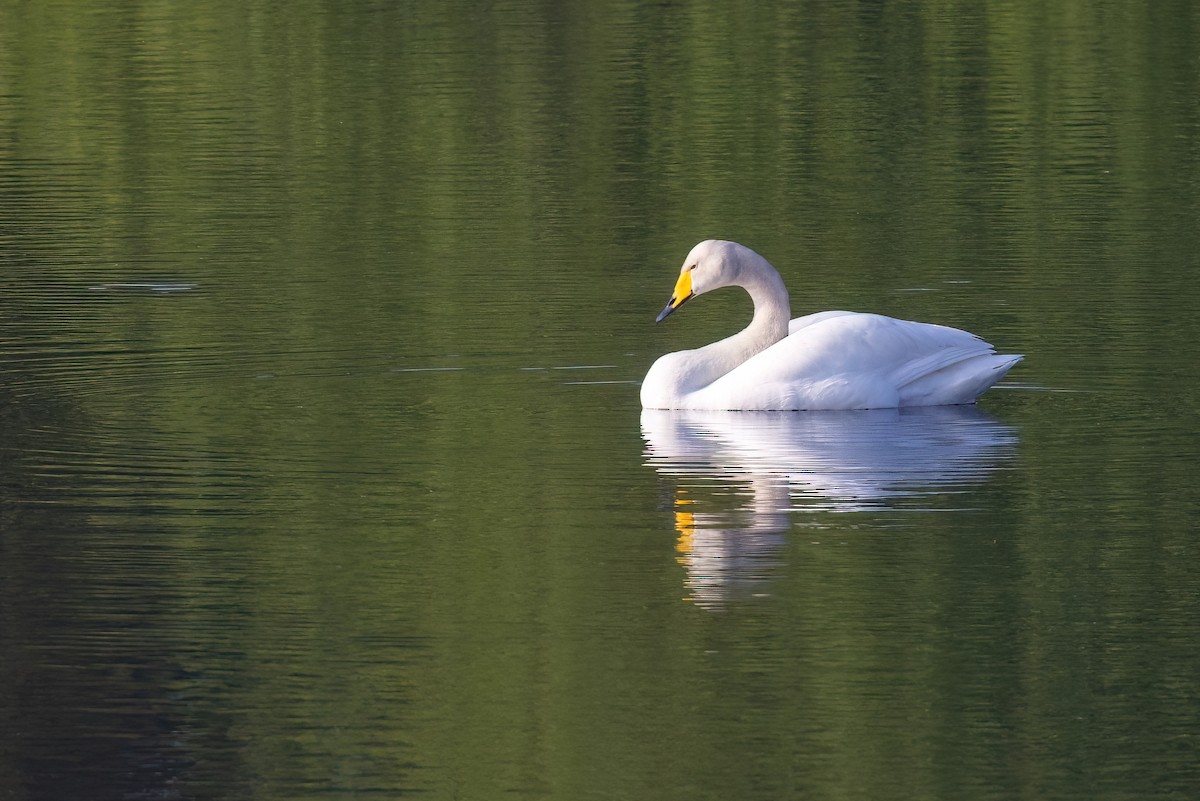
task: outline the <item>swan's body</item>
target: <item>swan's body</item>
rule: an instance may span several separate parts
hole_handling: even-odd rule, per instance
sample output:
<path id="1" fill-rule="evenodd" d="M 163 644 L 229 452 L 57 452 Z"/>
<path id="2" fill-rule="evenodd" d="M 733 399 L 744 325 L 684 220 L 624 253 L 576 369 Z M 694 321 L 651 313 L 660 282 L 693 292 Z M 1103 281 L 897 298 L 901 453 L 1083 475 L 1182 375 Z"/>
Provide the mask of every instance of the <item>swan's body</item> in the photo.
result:
<path id="1" fill-rule="evenodd" d="M 822 312 L 791 320 L 788 293 L 777 271 L 756 252 L 732 242 L 709 240 L 696 245 L 686 259 L 674 293 L 659 321 L 695 295 L 724 286 L 742 286 L 755 302 L 752 323 L 737 334 L 698 349 L 665 354 L 652 365 L 640 388 L 643 408 L 713 410 L 825 410 L 885 408 L 972 403 L 1023 357 L 996 354 L 992 346 L 970 333 L 949 327 L 901 320 L 880 315 L 837 311 Z"/>

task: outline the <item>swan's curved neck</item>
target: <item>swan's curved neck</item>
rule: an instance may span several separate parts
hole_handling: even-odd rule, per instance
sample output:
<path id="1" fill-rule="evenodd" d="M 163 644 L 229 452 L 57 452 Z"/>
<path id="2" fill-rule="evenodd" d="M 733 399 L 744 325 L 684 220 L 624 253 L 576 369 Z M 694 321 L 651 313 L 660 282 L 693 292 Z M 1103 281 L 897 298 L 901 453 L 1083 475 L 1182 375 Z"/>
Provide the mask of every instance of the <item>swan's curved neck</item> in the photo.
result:
<path id="1" fill-rule="evenodd" d="M 735 284 L 749 292 L 754 305 L 753 317 L 749 325 L 739 332 L 696 351 L 698 358 L 690 365 L 686 383 L 681 389 L 689 391 L 705 386 L 724 375 L 788 335 L 790 315 L 789 296 L 781 277 L 764 259 L 760 264 L 752 264 L 743 270 Z"/>
<path id="2" fill-rule="evenodd" d="M 753 319 L 745 329 L 724 341 L 736 346 L 742 362 L 786 337 L 791 314 L 789 296 L 781 277 L 770 265 L 763 261 L 760 269 L 748 270 L 741 276 L 740 285 L 749 293 L 754 305 Z"/>
<path id="3" fill-rule="evenodd" d="M 755 329 L 759 330 L 764 338 L 770 338 L 768 345 L 787 337 L 791 311 L 789 295 L 781 277 L 774 269 L 768 267 L 767 271 L 756 273 L 743 281 L 743 286 L 751 296 L 754 306 L 754 318 L 746 330 Z"/>

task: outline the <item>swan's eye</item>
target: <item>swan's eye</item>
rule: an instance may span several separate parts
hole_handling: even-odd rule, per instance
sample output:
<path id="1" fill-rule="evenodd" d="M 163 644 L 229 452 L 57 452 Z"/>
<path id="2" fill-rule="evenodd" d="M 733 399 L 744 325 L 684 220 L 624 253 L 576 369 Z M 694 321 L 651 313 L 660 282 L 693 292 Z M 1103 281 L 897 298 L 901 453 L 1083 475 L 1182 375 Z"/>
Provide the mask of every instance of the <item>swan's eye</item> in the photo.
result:
<path id="1" fill-rule="evenodd" d="M 689 265 L 686 269 L 688 272 L 692 271 L 696 268 L 697 264 L 691 264 L 693 265 Z"/>

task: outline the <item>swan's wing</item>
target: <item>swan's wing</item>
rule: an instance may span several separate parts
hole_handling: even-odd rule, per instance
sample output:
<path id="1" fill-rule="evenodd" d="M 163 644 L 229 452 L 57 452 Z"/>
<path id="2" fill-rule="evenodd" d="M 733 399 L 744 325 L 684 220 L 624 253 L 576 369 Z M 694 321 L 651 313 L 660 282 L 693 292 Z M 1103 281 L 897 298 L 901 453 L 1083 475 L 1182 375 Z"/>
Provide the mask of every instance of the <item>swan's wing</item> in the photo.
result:
<path id="1" fill-rule="evenodd" d="M 932 370 L 971 354 L 992 352 L 991 346 L 973 334 L 946 326 L 908 321 L 874 314 L 834 312 L 798 318 L 797 331 L 749 360 L 743 367 L 762 359 L 765 365 L 775 368 L 780 379 L 789 376 L 870 375 L 885 374 L 898 385 Z"/>
<path id="2" fill-rule="evenodd" d="M 971 351 L 947 354 L 942 358 L 924 361 L 919 370 L 915 367 L 909 371 L 910 379 L 898 387 L 901 406 L 922 406 L 973 403 L 978 396 L 1001 379 L 1014 366 L 1024 358 L 1019 355 L 997 355 L 990 347 L 985 351 Z"/>
<path id="3" fill-rule="evenodd" d="M 906 321 L 879 315 L 841 312 L 825 312 L 791 321 L 792 334 L 743 363 L 701 391 L 707 408 L 776 409 L 847 409 L 959 403 L 969 403 L 1016 362 L 1014 358 L 996 356 L 991 346 L 968 332 L 944 326 Z"/>

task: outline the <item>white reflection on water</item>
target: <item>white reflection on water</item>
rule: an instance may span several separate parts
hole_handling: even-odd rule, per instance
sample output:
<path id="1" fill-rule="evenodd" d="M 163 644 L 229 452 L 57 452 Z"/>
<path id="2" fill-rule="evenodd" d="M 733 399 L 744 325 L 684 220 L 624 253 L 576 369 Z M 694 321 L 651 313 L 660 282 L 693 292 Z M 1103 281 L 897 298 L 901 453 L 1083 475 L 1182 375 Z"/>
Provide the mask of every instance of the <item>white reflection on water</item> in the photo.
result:
<path id="1" fill-rule="evenodd" d="M 796 512 L 852 512 L 895 508 L 897 500 L 926 496 L 964 492 L 980 484 L 1012 458 L 1017 440 L 1016 431 L 972 406 L 859 411 L 790 413 L 643 411 L 641 421 L 647 464 L 678 485 L 675 501 L 675 524 L 680 561 L 687 570 L 690 596 L 699 606 L 719 606 L 735 591 L 751 592 L 772 574 Z M 688 484 L 740 500 L 732 511 L 708 509 L 689 492 Z"/>

